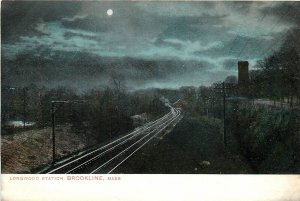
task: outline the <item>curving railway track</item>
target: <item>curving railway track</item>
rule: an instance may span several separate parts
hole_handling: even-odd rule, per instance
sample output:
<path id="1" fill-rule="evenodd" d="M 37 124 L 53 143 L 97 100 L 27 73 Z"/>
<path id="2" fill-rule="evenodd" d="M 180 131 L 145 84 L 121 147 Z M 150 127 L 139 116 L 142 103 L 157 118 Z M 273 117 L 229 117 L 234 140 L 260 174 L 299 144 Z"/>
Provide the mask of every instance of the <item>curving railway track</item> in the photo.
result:
<path id="1" fill-rule="evenodd" d="M 41 172 L 45 174 L 107 174 L 111 173 L 134 154 L 154 138 L 163 133 L 168 128 L 173 125 L 173 126 L 180 121 L 182 116 L 180 109 L 178 109 L 171 107 L 170 112 L 158 119 L 154 121 L 148 123 L 136 129 L 132 132 L 119 138 L 112 141 L 105 145 L 95 149 L 87 152 L 64 162 L 56 165 L 49 169 Z"/>

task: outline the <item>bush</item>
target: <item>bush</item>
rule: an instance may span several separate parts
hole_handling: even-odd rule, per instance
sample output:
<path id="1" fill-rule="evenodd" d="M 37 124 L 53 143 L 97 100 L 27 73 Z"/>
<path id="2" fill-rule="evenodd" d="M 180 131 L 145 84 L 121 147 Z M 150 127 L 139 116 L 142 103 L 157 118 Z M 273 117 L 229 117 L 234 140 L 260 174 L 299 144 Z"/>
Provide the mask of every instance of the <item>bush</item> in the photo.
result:
<path id="1" fill-rule="evenodd" d="M 236 137 L 239 144 L 240 150 L 246 157 L 250 163 L 255 166 L 260 173 L 267 172 L 267 173 L 271 172 L 275 173 L 286 170 L 287 164 L 293 164 L 293 147 L 292 143 L 296 126 L 294 125 L 291 111 L 283 110 L 272 110 L 269 108 L 264 107 L 254 108 L 256 107 L 243 106 L 236 110 L 236 112 L 231 112 L 229 115 L 229 124 L 228 131 Z"/>

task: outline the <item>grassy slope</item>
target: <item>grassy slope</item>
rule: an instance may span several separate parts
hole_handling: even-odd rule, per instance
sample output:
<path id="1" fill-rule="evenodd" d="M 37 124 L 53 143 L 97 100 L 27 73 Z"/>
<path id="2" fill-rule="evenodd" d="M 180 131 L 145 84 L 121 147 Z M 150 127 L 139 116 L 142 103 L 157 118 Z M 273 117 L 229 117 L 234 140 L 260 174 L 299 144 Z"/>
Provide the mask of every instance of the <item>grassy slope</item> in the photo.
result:
<path id="1" fill-rule="evenodd" d="M 224 153 L 222 143 L 221 122 L 214 120 L 201 117 L 195 118 L 186 117 L 182 119 L 182 121 L 168 134 L 162 138 L 156 139 L 151 142 L 128 160 L 113 173 L 135 173 L 142 174 L 155 173 L 159 174 L 190 173 L 211 173 L 215 174 L 224 173 L 253 173 L 246 163 L 242 161 L 240 156 L 236 155 L 229 155 Z M 209 161 L 210 165 L 203 164 L 203 161 Z"/>
<path id="2" fill-rule="evenodd" d="M 51 128 L 46 128 L 42 129 L 36 129 L 20 132 L 10 135 L 6 135 L 1 137 L 1 169 L 2 173 L 34 173 L 36 168 L 51 163 L 52 159 L 52 147 Z M 56 154 L 57 158 L 63 157 L 68 155 L 72 153 L 85 148 L 96 140 L 92 139 L 89 139 L 82 136 L 76 134 L 70 131 L 70 127 L 64 126 L 66 127 L 57 128 L 56 135 Z"/>

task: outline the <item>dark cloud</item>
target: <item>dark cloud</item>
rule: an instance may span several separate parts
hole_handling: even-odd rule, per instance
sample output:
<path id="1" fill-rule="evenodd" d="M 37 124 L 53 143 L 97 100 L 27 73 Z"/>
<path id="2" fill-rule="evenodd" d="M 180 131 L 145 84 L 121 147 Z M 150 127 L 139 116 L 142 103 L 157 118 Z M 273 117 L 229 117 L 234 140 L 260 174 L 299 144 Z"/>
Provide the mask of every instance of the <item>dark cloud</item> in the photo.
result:
<path id="1" fill-rule="evenodd" d="M 291 1 L 293 2 L 280 2 L 276 4 L 272 7 L 266 7 L 261 10 L 261 12 L 266 14 L 267 15 L 276 16 L 278 19 L 288 23 L 295 23 L 296 25 L 300 25 L 300 2 L 296 1 Z"/>
<path id="2" fill-rule="evenodd" d="M 85 18 L 78 18 L 73 20 L 69 20 L 63 19 L 62 22 L 63 25 L 68 28 L 79 29 L 87 31 L 98 32 L 104 32 L 111 31 L 117 21 L 109 19 L 101 18 L 103 19 L 98 19 L 97 17 L 93 16 L 89 16 Z"/>
<path id="3" fill-rule="evenodd" d="M 265 54 L 267 50 L 270 51 L 279 48 L 283 40 L 282 41 L 278 41 L 278 37 L 284 39 L 286 34 L 284 33 L 277 33 L 275 34 L 266 36 L 265 38 L 260 38 L 241 36 L 236 36 L 231 40 L 226 41 L 223 45 L 219 47 L 215 47 L 208 50 L 198 51 L 197 51 L 193 53 L 197 55 L 208 56 L 212 56 L 212 55 L 216 57 L 224 56 L 228 56 L 240 58 L 258 58 L 263 54 Z"/>
<path id="4" fill-rule="evenodd" d="M 227 59 L 225 60 L 224 60 L 223 64 L 223 68 L 227 70 L 235 70 L 237 65 L 238 60 L 236 59 Z"/>
<path id="5" fill-rule="evenodd" d="M 220 16 L 202 15 L 203 16 L 191 17 L 166 17 L 159 20 L 165 23 L 166 28 L 160 35 L 161 38 L 176 38 L 186 40 L 197 40 L 202 39 L 206 41 L 210 40 L 213 33 L 214 35 L 214 40 L 218 40 L 218 38 L 222 38 L 222 33 L 228 29 L 223 26 L 224 19 L 227 17 L 224 15 Z M 217 34 L 220 37 L 216 37 Z"/>
<path id="6" fill-rule="evenodd" d="M 97 36 L 93 36 L 80 33 L 70 32 L 65 32 L 64 35 L 63 35 L 66 40 L 72 39 L 74 37 L 79 37 L 91 40 L 94 40 L 98 42 L 102 39 L 101 38 Z"/>
<path id="7" fill-rule="evenodd" d="M 45 22 L 59 20 L 63 17 L 71 17 L 79 11 L 81 7 L 81 2 L 48 2 L 50 1 L 43 2 L 33 1 L 35 2 L 21 1 L 1 1 L 1 32 L 2 42 L 6 43 L 6 42 L 18 40 L 19 36 L 31 35 L 35 35 L 39 36 L 43 34 L 36 29 L 37 24 L 44 20 Z"/>
<path id="8" fill-rule="evenodd" d="M 178 83 L 182 84 L 187 81 L 194 84 L 199 83 L 205 76 L 207 71 L 215 68 L 214 64 L 206 62 L 192 61 L 185 61 L 164 59 L 160 60 L 153 60 L 139 59 L 126 57 L 122 58 L 110 57 L 101 57 L 93 54 L 82 52 L 70 52 L 58 51 L 54 52 L 45 46 L 39 46 L 33 51 L 28 52 L 24 54 L 19 54 L 15 60 L 5 60 L 4 71 L 6 72 L 3 81 L 4 85 L 26 85 L 31 83 L 40 84 L 53 85 L 57 83 L 70 86 L 74 86 L 74 84 L 80 88 L 85 88 L 87 83 L 90 87 L 94 87 L 100 83 L 103 87 L 111 75 L 116 74 L 123 77 L 125 82 L 129 84 L 129 87 L 134 89 L 146 87 L 150 83 L 164 83 L 164 86 L 177 86 Z M 54 53 L 49 57 L 45 56 L 50 52 Z M 22 68 L 18 67 L 17 63 L 22 63 Z"/>
<path id="9" fill-rule="evenodd" d="M 172 47 L 179 50 L 182 49 L 182 44 L 174 43 L 164 41 L 161 37 L 159 37 L 155 40 L 154 44 L 159 47 L 167 46 Z"/>
<path id="10" fill-rule="evenodd" d="M 254 3 L 257 3 L 255 2 L 250 2 L 252 1 L 247 2 L 237 1 L 232 1 L 234 2 L 229 2 L 230 6 L 233 10 L 237 10 L 241 12 L 242 13 L 248 14 L 250 12 L 250 8 L 252 7 Z"/>

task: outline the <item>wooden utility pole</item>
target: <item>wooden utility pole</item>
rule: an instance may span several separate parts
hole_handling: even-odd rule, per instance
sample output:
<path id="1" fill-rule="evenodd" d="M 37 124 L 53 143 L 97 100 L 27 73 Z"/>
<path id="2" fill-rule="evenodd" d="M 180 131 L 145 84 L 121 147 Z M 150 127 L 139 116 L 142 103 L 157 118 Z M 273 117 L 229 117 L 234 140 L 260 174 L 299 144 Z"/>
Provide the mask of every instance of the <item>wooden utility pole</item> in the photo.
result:
<path id="1" fill-rule="evenodd" d="M 59 107 L 55 107 L 56 104 L 60 104 L 60 106 L 64 105 L 65 103 L 69 103 L 69 101 L 51 101 L 51 108 L 52 124 L 52 163 L 54 164 L 56 160 L 56 148 L 55 144 L 56 140 L 55 138 L 56 138 L 55 128 L 56 124 L 56 114 L 55 116 L 57 109 L 58 111 Z"/>
<path id="2" fill-rule="evenodd" d="M 52 163 L 55 163 L 56 155 L 55 140 L 55 102 L 52 101 L 51 103 L 51 107 L 52 123 Z"/>
<path id="3" fill-rule="evenodd" d="M 222 95 L 223 109 L 223 137 L 222 135 L 223 139 L 223 144 L 225 149 L 227 145 L 226 125 L 226 89 L 230 89 L 228 86 L 227 88 L 225 82 L 222 82 L 222 86 L 220 87 L 213 88 L 216 89 L 221 90 Z"/>
<path id="4" fill-rule="evenodd" d="M 226 138 L 226 121 L 225 123 L 226 117 L 226 99 L 225 82 L 222 83 L 223 100 L 223 139 L 224 147 L 226 148 L 227 143 Z"/>
<path id="5" fill-rule="evenodd" d="M 80 100 L 71 100 L 73 101 L 67 100 L 58 100 L 56 101 L 51 101 L 51 107 L 52 125 L 52 163 L 54 164 L 56 160 L 56 153 L 55 138 L 56 132 L 55 134 L 56 118 L 56 111 L 60 109 L 60 107 L 55 107 L 56 104 L 60 104 L 58 105 L 63 106 L 64 104 L 77 103 L 82 103 L 86 101 Z"/>
<path id="6" fill-rule="evenodd" d="M 27 88 L 24 87 L 23 90 L 23 127 L 25 130 L 26 126 L 26 109 L 27 101 L 26 103 L 27 93 Z"/>

